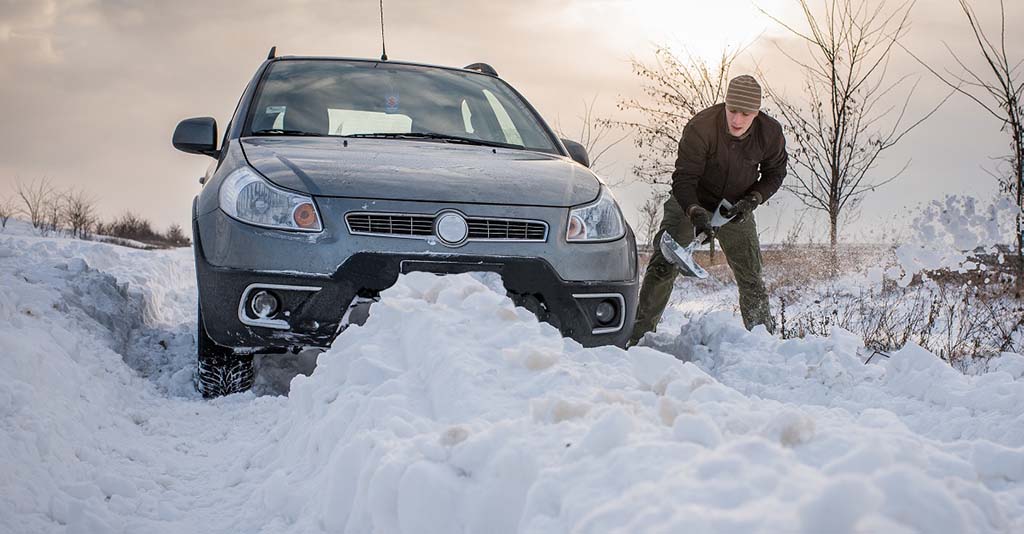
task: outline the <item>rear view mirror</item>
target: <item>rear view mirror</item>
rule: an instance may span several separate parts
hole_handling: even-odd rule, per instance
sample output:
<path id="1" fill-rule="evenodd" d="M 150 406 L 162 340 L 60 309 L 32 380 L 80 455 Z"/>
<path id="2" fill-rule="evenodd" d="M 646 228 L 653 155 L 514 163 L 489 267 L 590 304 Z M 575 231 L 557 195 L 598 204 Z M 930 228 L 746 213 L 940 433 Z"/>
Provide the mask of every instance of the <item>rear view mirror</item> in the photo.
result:
<path id="1" fill-rule="evenodd" d="M 206 155 L 215 158 L 219 158 L 219 152 L 216 147 L 217 139 L 217 127 L 216 120 L 211 117 L 200 117 L 183 120 L 177 126 L 173 135 L 173 146 L 177 149 L 187 153 Z"/>
<path id="2" fill-rule="evenodd" d="M 577 162 L 586 167 L 590 168 L 590 163 L 588 154 L 585 148 L 582 144 L 563 138 L 561 140 L 568 151 L 572 159 Z"/>

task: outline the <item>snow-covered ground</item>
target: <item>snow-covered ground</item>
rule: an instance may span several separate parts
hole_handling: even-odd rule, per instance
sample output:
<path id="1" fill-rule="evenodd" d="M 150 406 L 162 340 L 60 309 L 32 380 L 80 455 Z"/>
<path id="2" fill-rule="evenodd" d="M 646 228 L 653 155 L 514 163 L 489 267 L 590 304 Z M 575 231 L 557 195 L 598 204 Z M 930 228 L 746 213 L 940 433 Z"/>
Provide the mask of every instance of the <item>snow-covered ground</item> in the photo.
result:
<path id="1" fill-rule="evenodd" d="M 409 275 L 384 294 L 365 326 L 349 328 L 325 353 L 264 359 L 256 392 L 203 402 L 192 389 L 195 289 L 191 250 L 141 251 L 100 243 L 37 237 L 15 222 L 0 237 L 0 532 L 155 532 L 551 533 L 570 532 L 905 533 L 1024 532 L 1024 356 L 1006 353 L 992 361 L 984 375 L 963 376 L 932 354 L 912 345 L 866 365 L 862 341 L 848 332 L 784 341 L 759 329 L 748 333 L 730 311 L 711 312 L 689 322 L 689 312 L 722 307 L 722 293 L 681 295 L 649 347 L 584 349 L 507 300 L 494 277 Z"/>

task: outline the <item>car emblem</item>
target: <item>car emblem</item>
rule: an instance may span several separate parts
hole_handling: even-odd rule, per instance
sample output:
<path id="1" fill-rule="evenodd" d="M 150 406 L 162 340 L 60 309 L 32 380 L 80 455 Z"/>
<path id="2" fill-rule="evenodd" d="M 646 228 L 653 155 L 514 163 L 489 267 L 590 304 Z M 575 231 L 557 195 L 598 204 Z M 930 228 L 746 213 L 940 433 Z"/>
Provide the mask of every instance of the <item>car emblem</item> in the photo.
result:
<path id="1" fill-rule="evenodd" d="M 468 225 L 465 219 L 461 214 L 452 212 L 447 212 L 440 215 L 437 219 L 435 227 L 435 233 L 442 243 L 449 246 L 454 246 L 462 244 L 468 236 Z"/>

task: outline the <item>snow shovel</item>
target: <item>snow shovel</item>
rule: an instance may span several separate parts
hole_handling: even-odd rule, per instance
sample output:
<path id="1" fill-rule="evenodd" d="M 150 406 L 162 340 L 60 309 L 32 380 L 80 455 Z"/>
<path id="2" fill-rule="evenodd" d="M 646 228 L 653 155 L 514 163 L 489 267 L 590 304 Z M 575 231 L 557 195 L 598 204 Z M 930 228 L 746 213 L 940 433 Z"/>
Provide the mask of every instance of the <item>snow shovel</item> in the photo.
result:
<path id="1" fill-rule="evenodd" d="M 710 275 L 706 270 L 696 263 L 693 257 L 693 253 L 697 247 L 707 241 L 708 237 L 703 233 L 696 235 L 689 245 L 685 247 L 678 244 L 667 231 L 662 233 L 659 246 L 664 257 L 672 264 L 679 268 L 683 275 L 705 279 Z M 713 215 L 710 224 L 716 230 L 734 218 L 725 215 L 733 206 L 728 200 L 723 199 Z"/>

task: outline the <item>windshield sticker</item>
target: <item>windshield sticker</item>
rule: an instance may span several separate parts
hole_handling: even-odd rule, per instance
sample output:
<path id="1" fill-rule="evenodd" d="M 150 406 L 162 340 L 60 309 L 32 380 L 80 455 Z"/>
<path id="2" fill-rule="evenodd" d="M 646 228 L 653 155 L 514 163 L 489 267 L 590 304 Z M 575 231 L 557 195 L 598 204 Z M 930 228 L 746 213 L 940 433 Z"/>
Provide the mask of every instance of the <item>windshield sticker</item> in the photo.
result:
<path id="1" fill-rule="evenodd" d="M 268 106 L 265 113 L 268 115 L 284 113 L 286 109 L 286 106 Z"/>
<path id="2" fill-rule="evenodd" d="M 397 94 L 393 94 L 387 96 L 385 100 L 385 111 L 388 113 L 394 113 L 399 111 L 399 97 Z"/>

